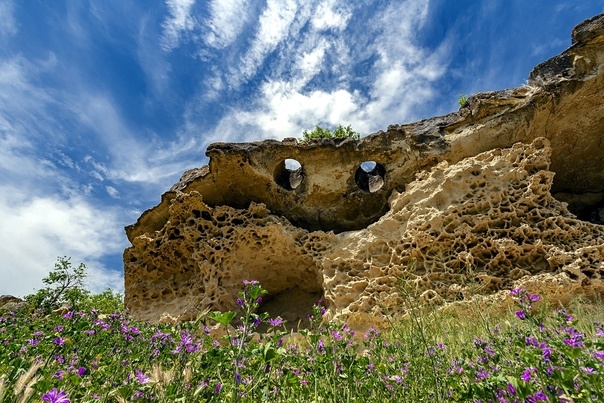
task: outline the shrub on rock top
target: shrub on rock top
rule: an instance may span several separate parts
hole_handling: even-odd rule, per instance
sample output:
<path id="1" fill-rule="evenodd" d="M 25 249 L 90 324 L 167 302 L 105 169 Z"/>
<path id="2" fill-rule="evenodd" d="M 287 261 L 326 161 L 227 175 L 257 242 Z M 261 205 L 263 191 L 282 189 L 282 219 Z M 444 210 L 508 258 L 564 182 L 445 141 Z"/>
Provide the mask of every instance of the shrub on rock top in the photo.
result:
<path id="1" fill-rule="evenodd" d="M 360 140 L 360 134 L 352 129 L 351 124 L 345 127 L 340 124 L 337 128 L 332 131 L 326 128 L 321 127 L 318 125 L 311 131 L 307 130 L 303 131 L 303 141 L 310 141 L 315 139 L 332 138 L 352 138 L 356 140 Z"/>

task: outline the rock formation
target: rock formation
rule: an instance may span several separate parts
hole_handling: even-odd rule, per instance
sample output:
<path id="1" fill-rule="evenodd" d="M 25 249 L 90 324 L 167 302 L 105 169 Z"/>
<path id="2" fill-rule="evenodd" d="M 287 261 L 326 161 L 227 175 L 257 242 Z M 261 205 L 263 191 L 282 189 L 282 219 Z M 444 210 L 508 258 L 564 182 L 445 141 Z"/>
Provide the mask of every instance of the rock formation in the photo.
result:
<path id="1" fill-rule="evenodd" d="M 534 68 L 524 87 L 473 95 L 458 112 L 405 125 L 396 125 L 360 140 L 324 140 L 301 143 L 294 139 L 238 144 L 215 143 L 208 148 L 209 166 L 188 171 L 163 197 L 159 205 L 145 212 L 126 232 L 132 245 L 124 253 L 127 307 L 139 318 L 157 321 L 161 317 L 184 321 L 194 318 L 201 310 L 231 310 L 243 279 L 258 279 L 270 294 L 264 308 L 293 322 L 303 318 L 317 298 L 325 301 L 330 317 L 345 318 L 357 327 L 382 323 L 387 316 L 403 311 L 407 291 L 425 303 L 443 304 L 501 292 L 519 284 L 529 284 L 561 299 L 569 293 L 604 293 L 604 94 L 604 14 L 583 22 L 573 30 L 573 44 L 568 50 Z"/>

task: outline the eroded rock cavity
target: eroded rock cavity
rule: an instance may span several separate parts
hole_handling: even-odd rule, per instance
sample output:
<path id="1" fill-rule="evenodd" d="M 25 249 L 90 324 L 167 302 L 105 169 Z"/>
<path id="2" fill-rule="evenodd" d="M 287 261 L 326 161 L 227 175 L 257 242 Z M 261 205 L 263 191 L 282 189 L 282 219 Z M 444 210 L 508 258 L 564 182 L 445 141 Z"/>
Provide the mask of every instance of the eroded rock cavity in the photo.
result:
<path id="1" fill-rule="evenodd" d="M 161 204 L 143 214 L 126 232 L 132 245 L 124 254 L 127 307 L 140 319 L 190 320 L 203 310 L 235 310 L 235 299 L 244 279 L 257 279 L 270 292 L 264 308 L 293 322 L 303 319 L 315 299 L 324 298 L 331 317 L 345 318 L 357 327 L 384 324 L 387 316 L 404 312 L 406 298 L 416 297 L 424 303 L 448 304 L 484 295 L 498 295 L 520 283 L 543 290 L 560 299 L 574 293 L 601 293 L 604 260 L 604 135 L 604 16 L 600 15 L 575 27 L 572 47 L 534 69 L 526 87 L 473 95 L 466 106 L 455 113 L 405 125 L 395 125 L 361 140 L 326 140 L 300 144 L 294 139 L 241 144 L 215 143 L 208 148 L 209 166 L 189 171 L 162 198 Z"/>

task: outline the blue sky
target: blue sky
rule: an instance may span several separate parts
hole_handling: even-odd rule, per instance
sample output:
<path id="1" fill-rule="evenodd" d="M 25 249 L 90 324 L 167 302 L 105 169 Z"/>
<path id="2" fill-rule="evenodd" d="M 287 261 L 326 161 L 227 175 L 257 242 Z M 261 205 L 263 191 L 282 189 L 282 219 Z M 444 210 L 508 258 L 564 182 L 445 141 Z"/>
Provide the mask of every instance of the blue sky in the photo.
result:
<path id="1" fill-rule="evenodd" d="M 456 111 L 459 94 L 503 89 L 524 84 L 532 67 L 570 46 L 570 32 L 577 23 L 604 11 L 604 0 L 374 1 L 213 0 L 117 1 L 0 1 L 0 294 L 26 295 L 42 285 L 41 281 L 59 256 L 71 256 L 74 263 L 85 262 L 90 269 L 90 288 L 123 290 L 122 251 L 128 244 L 123 227 L 136 221 L 140 213 L 158 203 L 161 196 L 185 170 L 207 164 L 204 150 L 215 141 L 252 141 L 296 136 L 318 124 L 331 128 L 342 122 L 365 135 L 396 124 Z"/>

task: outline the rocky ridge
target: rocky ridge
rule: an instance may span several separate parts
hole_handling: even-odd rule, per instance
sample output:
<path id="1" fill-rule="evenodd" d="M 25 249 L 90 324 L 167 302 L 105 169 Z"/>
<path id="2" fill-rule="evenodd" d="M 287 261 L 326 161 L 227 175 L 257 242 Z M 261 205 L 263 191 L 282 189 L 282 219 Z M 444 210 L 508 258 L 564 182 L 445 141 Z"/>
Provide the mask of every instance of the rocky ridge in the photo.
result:
<path id="1" fill-rule="evenodd" d="M 596 294 L 603 293 L 604 247 L 604 83 L 604 14 L 579 24 L 573 31 L 571 48 L 534 68 L 525 87 L 472 95 L 466 106 L 451 114 L 404 125 L 396 125 L 360 140 L 329 140 L 301 143 L 294 139 L 238 144 L 217 143 L 208 147 L 209 166 L 190 170 L 163 196 L 159 205 L 145 212 L 136 223 L 125 229 L 132 245 L 124 252 L 126 305 L 136 317 L 149 320 L 191 320 L 201 311 L 235 309 L 234 301 L 244 279 L 258 279 L 270 293 L 264 309 L 293 322 L 304 317 L 318 297 L 326 302 L 329 317 L 345 318 L 357 327 L 385 324 L 388 316 L 404 312 L 404 301 L 411 296 L 401 292 L 401 280 L 422 303 L 444 304 L 470 300 L 477 295 L 499 296 L 511 287 L 526 284 L 561 300 L 575 293 Z"/>

